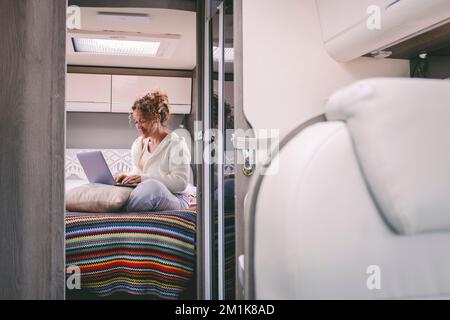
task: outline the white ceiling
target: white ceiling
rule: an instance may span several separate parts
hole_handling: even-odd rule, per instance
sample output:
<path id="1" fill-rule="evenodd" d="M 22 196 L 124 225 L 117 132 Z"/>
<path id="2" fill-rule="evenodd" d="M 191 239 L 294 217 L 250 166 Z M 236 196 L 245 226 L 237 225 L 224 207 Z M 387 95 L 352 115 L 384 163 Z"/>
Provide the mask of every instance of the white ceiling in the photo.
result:
<path id="1" fill-rule="evenodd" d="M 138 32 L 148 34 L 172 34 L 179 35 L 174 52 L 168 57 L 164 58 L 160 57 L 141 57 L 117 56 L 98 54 L 75 53 L 73 49 L 72 41 L 69 35 L 66 40 L 67 64 L 72 65 L 107 66 L 118 67 L 152 68 L 163 69 L 171 69 L 192 70 L 196 64 L 196 12 L 165 9 L 141 8 L 103 8 L 81 8 L 81 30 L 86 31 L 101 31 Z M 95 16 L 98 11 L 105 12 L 136 13 L 141 14 L 148 14 L 150 18 L 148 22 L 131 24 L 118 21 L 114 22 L 101 21 Z"/>

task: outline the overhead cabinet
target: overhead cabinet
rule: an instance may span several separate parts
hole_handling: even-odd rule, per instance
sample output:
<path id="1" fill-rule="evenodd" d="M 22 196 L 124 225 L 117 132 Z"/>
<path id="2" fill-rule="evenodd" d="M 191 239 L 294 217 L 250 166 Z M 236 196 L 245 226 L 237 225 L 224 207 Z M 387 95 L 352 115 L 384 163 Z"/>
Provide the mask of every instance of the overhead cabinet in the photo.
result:
<path id="1" fill-rule="evenodd" d="M 334 60 L 345 62 L 367 54 L 377 57 L 388 57 L 391 53 L 388 48 L 449 23 L 450 11 L 450 0 L 348 0 L 344 1 L 328 0 L 316 0 L 325 48 Z"/>
<path id="2" fill-rule="evenodd" d="M 66 76 L 66 111 L 91 112 L 111 112 L 111 75 L 87 74 L 68 73 Z"/>
<path id="3" fill-rule="evenodd" d="M 66 80 L 66 110 L 78 112 L 102 112 L 125 113 L 130 112 L 134 101 L 138 98 L 143 96 L 154 89 L 159 89 L 168 95 L 170 112 L 174 114 L 189 114 L 191 110 L 192 79 L 185 77 L 136 76 L 122 75 L 84 74 L 68 73 Z"/>
<path id="4" fill-rule="evenodd" d="M 174 77 L 139 76 L 117 75 L 112 75 L 112 112 L 120 113 L 125 112 L 130 112 L 134 101 L 138 98 L 143 96 L 154 89 L 159 89 L 168 95 L 170 112 L 176 114 L 188 114 L 191 110 L 191 102 L 192 78 Z"/>

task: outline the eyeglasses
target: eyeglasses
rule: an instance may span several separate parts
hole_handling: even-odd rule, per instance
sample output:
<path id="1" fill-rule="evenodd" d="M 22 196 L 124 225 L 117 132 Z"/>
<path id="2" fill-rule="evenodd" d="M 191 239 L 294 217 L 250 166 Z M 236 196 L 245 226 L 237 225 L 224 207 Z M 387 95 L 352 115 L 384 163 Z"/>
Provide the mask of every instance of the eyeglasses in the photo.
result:
<path id="1" fill-rule="evenodd" d="M 137 128 L 141 127 L 145 124 L 152 124 L 157 123 L 157 120 L 147 119 L 142 119 L 138 120 L 134 120 L 135 127 Z"/>
<path id="2" fill-rule="evenodd" d="M 148 119 L 141 119 L 139 120 L 134 120 L 135 125 L 138 126 L 139 124 L 142 125 L 146 123 L 152 121 Z"/>

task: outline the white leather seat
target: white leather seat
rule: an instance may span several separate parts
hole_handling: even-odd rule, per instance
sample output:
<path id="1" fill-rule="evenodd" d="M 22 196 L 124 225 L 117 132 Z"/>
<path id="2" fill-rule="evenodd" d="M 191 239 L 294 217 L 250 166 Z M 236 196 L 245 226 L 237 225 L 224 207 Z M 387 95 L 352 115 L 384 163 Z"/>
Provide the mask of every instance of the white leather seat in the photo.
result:
<path id="1" fill-rule="evenodd" d="M 251 195 L 253 203 L 246 207 L 247 238 L 246 249 L 246 297 L 254 299 L 378 299 L 401 298 L 450 298 L 450 231 L 447 224 L 450 213 L 450 205 L 442 196 L 442 186 L 450 186 L 450 83 L 441 81 L 402 79 L 375 79 L 361 82 L 341 91 L 332 98 L 327 110 L 328 117 L 334 120 L 311 125 L 289 140 L 278 153 L 278 173 L 257 178 L 252 182 L 256 194 Z M 360 109 L 371 108 L 370 114 L 360 115 Z M 373 285 L 374 275 L 379 281 L 379 287 Z M 428 93 L 434 95 L 427 98 L 428 103 L 423 105 Z M 400 166 L 393 174 L 388 173 L 395 167 Z M 410 159 L 402 164 L 398 159 Z M 445 121 L 449 122 L 447 130 L 444 126 Z M 404 130 L 407 134 L 395 134 Z M 449 195 L 450 188 L 444 191 Z"/>

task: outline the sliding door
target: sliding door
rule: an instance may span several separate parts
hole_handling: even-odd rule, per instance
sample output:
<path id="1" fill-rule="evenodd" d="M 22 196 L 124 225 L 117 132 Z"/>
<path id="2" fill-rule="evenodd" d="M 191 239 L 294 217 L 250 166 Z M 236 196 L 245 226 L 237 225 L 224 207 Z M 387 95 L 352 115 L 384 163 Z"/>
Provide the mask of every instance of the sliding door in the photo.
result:
<path id="1" fill-rule="evenodd" d="M 204 136 L 204 171 L 203 216 L 204 228 L 203 243 L 205 250 L 205 289 L 205 299 L 235 299 L 235 274 L 234 249 L 235 245 L 234 222 L 234 154 L 231 139 L 234 125 L 233 62 L 233 0 L 224 1 L 209 1 L 206 9 L 207 15 L 205 23 L 205 88 L 203 122 Z"/>

